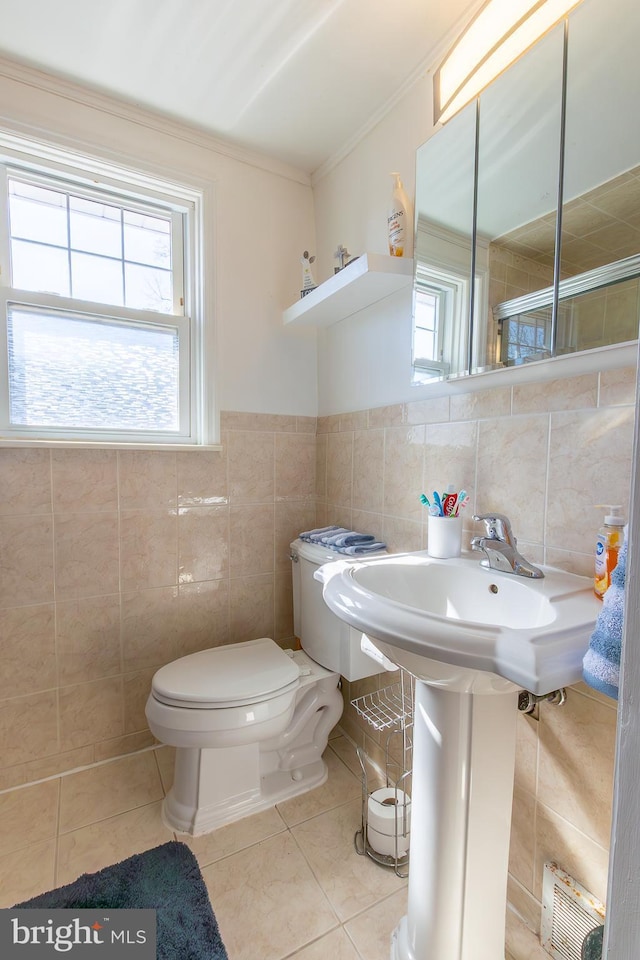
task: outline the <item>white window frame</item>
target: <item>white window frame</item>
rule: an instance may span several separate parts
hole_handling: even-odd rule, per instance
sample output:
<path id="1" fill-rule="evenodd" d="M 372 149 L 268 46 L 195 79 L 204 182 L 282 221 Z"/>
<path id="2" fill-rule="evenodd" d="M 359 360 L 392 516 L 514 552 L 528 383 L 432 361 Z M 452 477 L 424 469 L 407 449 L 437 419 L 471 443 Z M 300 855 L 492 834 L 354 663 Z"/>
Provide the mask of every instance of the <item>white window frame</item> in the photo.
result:
<path id="1" fill-rule="evenodd" d="M 30 443 L 146 446 L 157 445 L 162 447 L 215 444 L 215 409 L 211 390 L 204 387 L 211 374 L 211 357 L 205 364 L 203 244 L 206 231 L 204 220 L 205 192 L 191 186 L 164 180 L 98 159 L 79 156 L 50 145 L 33 143 L 0 131 L 0 378 L 0 446 Z M 6 302 L 26 307 L 49 308 L 100 320 L 177 328 L 180 341 L 179 429 L 175 431 L 91 430 L 12 427 L 9 422 Z M 173 249 L 182 251 L 174 264 L 174 312 L 166 314 L 89 302 L 60 296 L 17 290 L 10 287 L 10 241 L 8 227 L 8 201 L 6 177 L 8 172 L 37 185 L 69 190 L 91 199 L 97 198 L 134 209 L 155 209 L 171 215 Z"/>

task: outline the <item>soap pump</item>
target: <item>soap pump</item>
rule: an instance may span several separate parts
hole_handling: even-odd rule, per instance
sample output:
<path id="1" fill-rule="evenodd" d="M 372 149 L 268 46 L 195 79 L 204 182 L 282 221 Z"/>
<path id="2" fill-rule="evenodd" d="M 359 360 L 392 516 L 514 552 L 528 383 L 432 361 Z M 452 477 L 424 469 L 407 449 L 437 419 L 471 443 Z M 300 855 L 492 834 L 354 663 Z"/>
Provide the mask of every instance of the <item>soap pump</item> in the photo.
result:
<path id="1" fill-rule="evenodd" d="M 617 564 L 619 550 L 622 545 L 624 536 L 624 520 L 622 516 L 622 507 L 618 505 L 597 505 L 609 511 L 605 516 L 603 524 L 599 530 L 596 541 L 595 560 L 594 593 L 597 597 L 602 599 L 611 582 L 611 575 Z"/>

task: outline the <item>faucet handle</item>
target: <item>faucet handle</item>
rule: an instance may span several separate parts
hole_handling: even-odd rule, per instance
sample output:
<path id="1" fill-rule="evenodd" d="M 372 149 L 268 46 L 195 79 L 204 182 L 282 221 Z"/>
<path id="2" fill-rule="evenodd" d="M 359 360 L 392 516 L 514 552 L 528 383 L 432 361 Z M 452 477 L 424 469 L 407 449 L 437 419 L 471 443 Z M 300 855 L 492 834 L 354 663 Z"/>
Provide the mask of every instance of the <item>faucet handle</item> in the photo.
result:
<path id="1" fill-rule="evenodd" d="M 488 538 L 505 542 L 515 546 L 517 541 L 513 534 L 509 518 L 503 514 L 495 512 L 472 516 L 474 521 L 484 521 L 486 529 L 486 534 Z"/>

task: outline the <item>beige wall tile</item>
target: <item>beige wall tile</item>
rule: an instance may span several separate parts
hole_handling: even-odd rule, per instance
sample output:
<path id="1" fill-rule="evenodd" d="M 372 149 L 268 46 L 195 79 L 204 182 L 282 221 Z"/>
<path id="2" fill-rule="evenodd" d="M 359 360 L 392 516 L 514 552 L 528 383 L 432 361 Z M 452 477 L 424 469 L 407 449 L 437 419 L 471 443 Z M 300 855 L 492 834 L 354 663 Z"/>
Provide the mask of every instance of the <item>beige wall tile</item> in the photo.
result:
<path id="1" fill-rule="evenodd" d="M 511 412 L 511 387 L 500 387 L 485 390 L 474 393 L 458 394 L 450 397 L 450 416 L 452 421 L 478 419 L 509 416 Z"/>
<path id="2" fill-rule="evenodd" d="M 163 794 L 162 787 L 153 751 L 143 753 L 99 765 L 61 778 L 59 832 L 63 834 L 148 804 L 161 798 Z"/>
<path id="3" fill-rule="evenodd" d="M 139 670 L 152 667 L 156 668 L 178 657 L 178 590 L 174 588 L 161 588 L 122 595 L 122 632 L 123 668 L 127 671 Z"/>
<path id="4" fill-rule="evenodd" d="M 289 570 L 276 571 L 274 578 L 274 639 L 278 642 L 292 640 L 294 633 L 293 590 L 291 574 Z"/>
<path id="5" fill-rule="evenodd" d="M 560 708 L 544 703 L 540 705 L 540 745 L 538 797 L 546 806 L 574 824 L 581 831 L 603 847 L 608 845 L 610 835 L 616 724 L 616 709 L 569 689 L 566 703 Z"/>
<path id="6" fill-rule="evenodd" d="M 33 449 L 9 449 L 0 449 L 0 487 L 2 494 L 0 501 L 0 516 L 6 515 L 14 517 L 20 514 L 30 514 L 51 513 L 52 507 L 51 478 L 51 463 L 49 451 Z"/>
<path id="7" fill-rule="evenodd" d="M 581 376 L 543 382 L 513 385 L 513 415 L 520 414 L 573 409 L 592 408 L 597 405 L 598 389 L 598 373 L 589 373 Z"/>
<path id="8" fill-rule="evenodd" d="M 297 499 L 311 499 L 315 496 L 315 480 L 316 458 L 315 435 L 306 433 L 297 434 L 276 434 L 275 441 L 275 496 L 277 500 Z"/>
<path id="9" fill-rule="evenodd" d="M 441 493 L 449 484 L 453 484 L 455 491 L 466 490 L 470 498 L 470 505 L 474 505 L 476 486 L 476 462 L 478 430 L 478 424 L 473 421 L 427 425 L 425 431 L 425 455 L 423 485 L 424 491 L 430 499 L 434 489 Z M 471 516 L 472 510 L 467 507 L 467 515 Z"/>
<path id="10" fill-rule="evenodd" d="M 290 543 L 298 537 L 299 533 L 315 528 L 316 524 L 315 515 L 315 504 L 307 501 L 282 501 L 275 504 L 275 568 L 291 579 Z"/>
<path id="11" fill-rule="evenodd" d="M 262 637 L 272 637 L 274 632 L 274 579 L 272 574 L 262 576 L 244 577 L 230 581 L 230 642 L 241 642 Z"/>
<path id="12" fill-rule="evenodd" d="M 262 433 L 254 432 L 238 433 L 230 432 L 228 438 L 228 451 L 229 493 L 231 504 L 273 501 L 275 486 L 275 439 L 273 433 Z"/>
<path id="13" fill-rule="evenodd" d="M 353 433 L 329 434 L 327 438 L 327 499 L 330 503 L 348 508 L 352 506 L 353 484 Z"/>
<path id="14" fill-rule="evenodd" d="M 509 956 L 516 960 L 548 960 L 549 954 L 543 950 L 538 936 L 529 929 L 521 918 L 516 915 L 512 910 L 507 910 L 506 921 L 506 946 Z"/>
<path id="15" fill-rule="evenodd" d="M 368 427 L 368 410 L 361 410 L 340 415 L 340 432 L 350 432 L 358 430 L 366 430 Z"/>
<path id="16" fill-rule="evenodd" d="M 496 509 L 510 517 L 516 538 L 542 543 L 546 480 L 546 462 L 548 443 L 549 424 L 547 415 L 532 415 L 497 421 L 484 421 L 479 424 L 477 490 L 476 507 L 482 514 Z"/>
<path id="17" fill-rule="evenodd" d="M 319 434 L 316 438 L 316 496 L 322 499 L 326 498 L 327 490 L 327 456 L 328 438 L 326 434 Z"/>
<path id="18" fill-rule="evenodd" d="M 145 706 L 150 693 L 152 680 L 155 670 L 149 669 L 124 675 L 123 680 L 124 715 L 124 733 L 128 734 L 147 730 L 147 723 L 145 713 Z"/>
<path id="19" fill-rule="evenodd" d="M 112 596 L 85 598 L 77 600 L 58 602 L 56 610 L 56 640 L 60 685 L 66 685 L 87 681 L 118 674 L 121 668 L 120 613 L 120 598 L 117 594 Z"/>
<path id="20" fill-rule="evenodd" d="M 5 517 L 0 519 L 0 607 L 7 607 L 25 604 L 34 604 L 52 601 L 54 597 L 53 558 L 53 523 L 47 517 Z"/>
<path id="21" fill-rule="evenodd" d="M 515 782 L 519 789 L 524 790 L 535 796 L 537 789 L 538 749 L 539 721 L 530 716 L 520 712 L 517 718 L 516 741 Z"/>
<path id="22" fill-rule="evenodd" d="M 177 503 L 177 476 L 176 453 L 171 451 L 119 451 L 118 455 L 119 475 L 119 493 L 121 510 L 158 510 L 175 507 Z"/>
<path id="23" fill-rule="evenodd" d="M 541 916 L 542 906 L 540 902 L 533 897 L 533 895 L 514 878 L 509 875 L 507 886 L 507 895 L 508 903 L 513 910 L 523 919 L 527 927 L 535 934 L 539 935 L 541 923 Z"/>
<path id="24" fill-rule="evenodd" d="M 57 707 L 57 693 L 54 689 L 40 693 L 0 701 L 0 768 L 42 758 L 58 752 L 59 748 Z"/>
<path id="25" fill-rule="evenodd" d="M 177 557 L 178 519 L 176 513 L 162 511 L 150 512 L 139 510 L 132 511 L 126 510 L 120 514 L 120 571 L 122 587 L 127 590 L 139 590 L 148 588 L 173 585 L 177 583 Z"/>
<path id="26" fill-rule="evenodd" d="M 60 514 L 55 517 L 55 578 L 56 598 L 60 600 L 117 593 L 119 589 L 119 565 L 118 518 L 116 513 Z"/>
<path id="27" fill-rule="evenodd" d="M 57 828 L 59 785 L 58 779 L 0 794 L 0 857 L 38 842 L 56 837 Z"/>
<path id="28" fill-rule="evenodd" d="M 221 428 L 231 431 L 291 432 L 295 432 L 298 418 L 292 415 L 286 415 L 262 413 L 249 413 L 224 411 L 221 415 Z"/>
<path id="29" fill-rule="evenodd" d="M 383 505 L 383 477 L 385 433 L 383 429 L 373 429 L 371 430 L 357 430 L 354 435 L 353 455 L 354 459 L 352 504 L 354 508 L 374 512 L 380 512 Z"/>
<path id="30" fill-rule="evenodd" d="M 228 575 L 229 565 L 229 508 L 225 505 L 220 506 L 201 506 L 180 509 L 178 519 L 178 583 L 188 583 L 205 580 L 218 579 Z"/>
<path id="31" fill-rule="evenodd" d="M 232 506 L 230 510 L 230 576 L 235 577 L 269 573 L 273 572 L 274 566 L 275 534 L 275 521 L 274 504 L 248 504 L 240 507 Z"/>
<path id="32" fill-rule="evenodd" d="M 623 504 L 624 516 L 628 516 L 634 412 L 632 408 L 620 407 L 584 412 L 553 413 L 551 417 L 546 538 L 548 545 L 588 554 L 593 551 L 596 533 L 601 521 L 601 512 L 594 509 L 594 505 L 602 502 L 606 491 L 606 502 Z"/>
<path id="33" fill-rule="evenodd" d="M 177 656 L 184 656 L 194 652 L 230 642 L 230 627 L 229 580 L 217 580 L 181 585 L 178 592 L 177 623 Z"/>
<path id="34" fill-rule="evenodd" d="M 384 540 L 384 519 L 382 513 L 372 513 L 367 511 L 354 509 L 351 513 L 351 525 L 353 529 L 361 532 L 375 536 L 377 540 Z"/>
<path id="35" fill-rule="evenodd" d="M 121 676 L 67 687 L 60 687 L 59 695 L 60 750 L 71 750 L 88 744 L 118 736 L 123 733 L 123 697 Z"/>
<path id="36" fill-rule="evenodd" d="M 536 849 L 534 887 L 534 895 L 538 900 L 542 900 L 543 869 L 546 862 L 554 862 L 599 899 L 606 903 L 609 851 L 583 834 L 568 820 L 555 813 L 539 802 L 536 815 Z"/>
<path id="37" fill-rule="evenodd" d="M 57 753 L 53 756 L 29 762 L 24 765 L 27 783 L 54 776 L 66 771 L 92 764 L 95 759 L 94 744 L 70 751 Z"/>
<path id="38" fill-rule="evenodd" d="M 67 514 L 72 513 L 118 510 L 118 471 L 116 450 L 56 450 L 51 451 L 51 463 L 53 483 L 53 511 Z"/>
<path id="39" fill-rule="evenodd" d="M 536 800 L 534 796 L 516 786 L 514 790 L 514 799 L 512 813 L 511 835 L 509 855 L 509 873 L 517 879 L 529 891 L 533 891 L 534 871 L 535 836 L 532 826 L 535 821 Z"/>
<path id="40" fill-rule="evenodd" d="M 296 416 L 296 431 L 299 433 L 309 433 L 315 435 L 317 427 L 317 417 L 301 416 Z"/>
<path id="41" fill-rule="evenodd" d="M 421 521 L 423 508 L 419 500 L 423 484 L 425 426 L 410 426 L 408 427 L 389 428 L 385 432 L 384 474 L 384 491 L 383 506 L 385 514 Z"/>
<path id="42" fill-rule="evenodd" d="M 153 746 L 158 742 L 152 734 L 148 731 L 141 731 L 112 739 L 103 741 L 95 744 L 95 759 L 96 763 L 121 757 L 127 754 L 132 754 Z"/>
<path id="43" fill-rule="evenodd" d="M 54 608 L 51 603 L 32 606 L 17 607 L 0 610 L 0 699 L 30 694 L 55 687 L 57 683 L 54 619 Z"/>
<path id="44" fill-rule="evenodd" d="M 227 454 L 227 443 L 221 451 L 208 451 L 204 450 L 177 453 L 177 489 L 179 506 L 211 506 L 228 503 Z"/>
<path id="45" fill-rule="evenodd" d="M 370 429 L 398 426 L 406 422 L 406 412 L 405 405 L 401 404 L 393 404 L 387 406 L 369 409 L 368 414 L 368 426 Z"/>
<path id="46" fill-rule="evenodd" d="M 390 553 L 421 550 L 423 546 L 422 539 L 422 522 L 386 516 L 383 523 L 382 539 Z"/>
<path id="47" fill-rule="evenodd" d="M 450 397 L 438 397 L 433 399 L 413 401 L 406 404 L 406 422 L 411 424 L 448 422 L 450 418 Z"/>
<path id="48" fill-rule="evenodd" d="M 634 404 L 636 396 L 636 385 L 637 377 L 636 366 L 619 369 L 601 371 L 599 375 L 599 406 L 603 407 L 624 404 Z"/>

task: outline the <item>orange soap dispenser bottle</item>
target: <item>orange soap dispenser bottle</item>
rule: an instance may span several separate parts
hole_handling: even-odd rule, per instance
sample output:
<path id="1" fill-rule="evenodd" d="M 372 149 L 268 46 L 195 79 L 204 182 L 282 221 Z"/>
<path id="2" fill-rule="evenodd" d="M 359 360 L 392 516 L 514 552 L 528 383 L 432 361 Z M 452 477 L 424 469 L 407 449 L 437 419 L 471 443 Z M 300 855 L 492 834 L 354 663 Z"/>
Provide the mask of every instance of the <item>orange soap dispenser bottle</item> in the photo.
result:
<path id="1" fill-rule="evenodd" d="M 617 564 L 619 550 L 623 543 L 624 531 L 624 520 L 622 516 L 622 507 L 618 505 L 599 505 L 608 510 L 608 514 L 604 518 L 604 522 L 598 532 L 596 541 L 595 560 L 594 593 L 597 597 L 602 599 L 611 582 L 611 575 Z"/>

